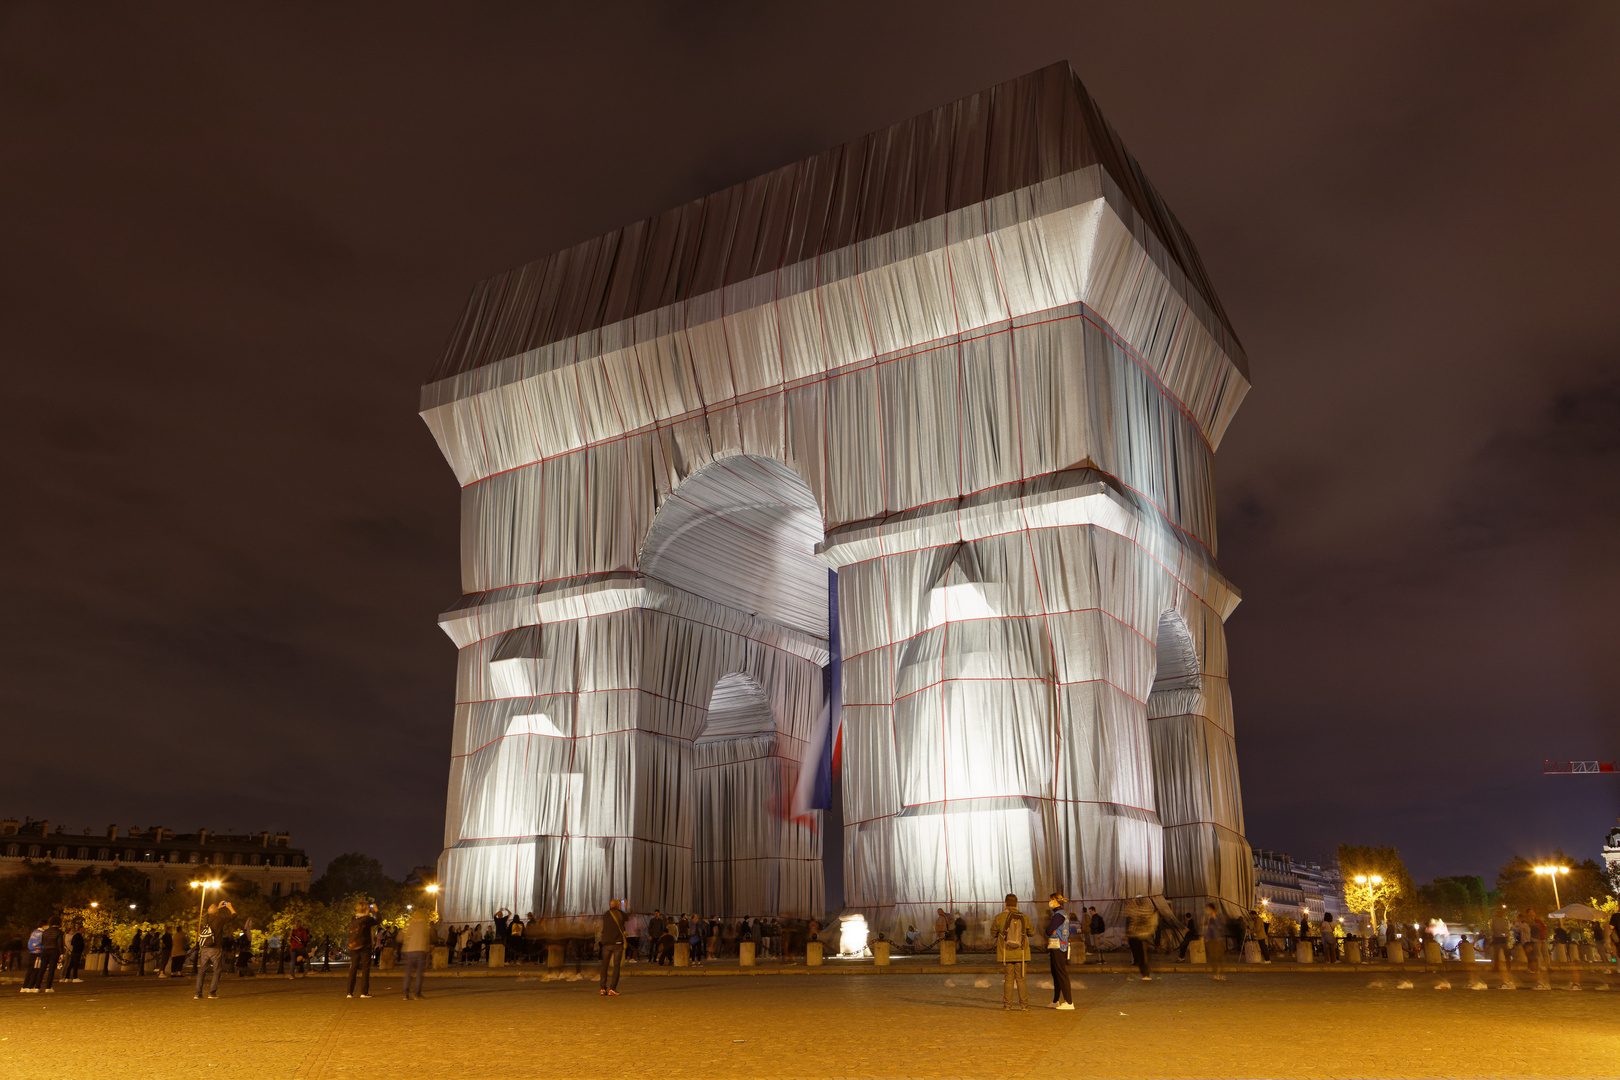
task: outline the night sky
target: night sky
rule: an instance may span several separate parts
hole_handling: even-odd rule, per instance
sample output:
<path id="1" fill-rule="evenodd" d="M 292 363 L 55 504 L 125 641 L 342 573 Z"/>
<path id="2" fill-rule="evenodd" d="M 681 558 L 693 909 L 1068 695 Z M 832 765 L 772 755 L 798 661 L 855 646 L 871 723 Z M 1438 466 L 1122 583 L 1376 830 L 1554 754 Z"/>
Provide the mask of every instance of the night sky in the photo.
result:
<path id="1" fill-rule="evenodd" d="M 417 413 L 417 394 L 476 280 L 1049 63 L 1068 58 L 1193 236 L 1251 360 L 1254 387 L 1218 455 L 1222 565 L 1246 597 L 1227 625 L 1248 835 L 1254 845 L 1321 860 L 1342 841 L 1399 846 L 1415 876 L 1494 872 L 1510 852 L 1594 855 L 1620 807 L 1620 778 L 1543 778 L 1543 758 L 1620 758 L 1616 673 L 1620 508 L 1620 5 L 1492 4 L 962 4 L 726 4 L 514 6 L 128 5 L 0 4 L 0 363 L 5 374 L 0 549 L 0 709 L 7 763 L 0 813 L 69 824 L 291 831 L 317 861 L 358 848 L 399 874 L 437 857 L 443 824 L 455 653 L 434 618 L 458 596 L 458 488 Z"/>

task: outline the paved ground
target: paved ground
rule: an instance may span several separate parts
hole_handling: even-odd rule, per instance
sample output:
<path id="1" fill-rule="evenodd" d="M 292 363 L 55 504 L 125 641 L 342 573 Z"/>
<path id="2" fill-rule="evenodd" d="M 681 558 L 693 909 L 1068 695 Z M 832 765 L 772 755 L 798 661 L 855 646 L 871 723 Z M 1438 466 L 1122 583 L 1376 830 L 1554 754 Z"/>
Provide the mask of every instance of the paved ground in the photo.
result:
<path id="1" fill-rule="evenodd" d="M 1002 1013 L 999 980 L 974 972 L 808 976 L 794 973 L 745 978 L 626 977 L 620 999 L 600 999 L 591 980 L 551 982 L 534 977 L 430 978 L 425 1000 L 404 1002 L 397 973 L 378 974 L 370 1000 L 345 1000 L 338 980 L 226 979 L 218 1001 L 193 1001 L 189 981 L 92 977 L 47 996 L 0 988 L 0 1077 L 245 1078 L 795 1077 L 1620 1076 L 1620 978 L 1586 977 L 1586 991 L 1468 991 L 1464 976 L 1343 971 L 1285 977 L 1239 972 L 1220 984 L 1203 975 L 1176 973 L 1145 983 L 1117 974 L 1084 973 L 1074 1012 Z M 1032 1005 L 1051 999 L 1032 977 Z"/>

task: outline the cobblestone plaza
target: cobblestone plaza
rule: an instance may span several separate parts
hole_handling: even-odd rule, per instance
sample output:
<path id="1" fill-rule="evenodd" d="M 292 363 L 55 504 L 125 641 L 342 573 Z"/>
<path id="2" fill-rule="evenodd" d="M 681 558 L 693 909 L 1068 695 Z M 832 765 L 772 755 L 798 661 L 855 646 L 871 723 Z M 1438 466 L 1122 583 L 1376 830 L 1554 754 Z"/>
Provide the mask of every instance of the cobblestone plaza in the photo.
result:
<path id="1" fill-rule="evenodd" d="M 226 980 L 216 1001 L 193 1001 L 189 980 L 88 979 L 49 996 L 0 995 L 0 1075 L 12 1080 L 106 1075 L 127 1078 L 503 1077 L 975 1077 L 1452 1076 L 1575 1077 L 1620 1075 L 1620 993 L 1566 990 L 1497 992 L 1435 989 L 1444 975 L 1348 972 L 1242 972 L 1219 984 L 1206 975 L 1173 973 L 1145 984 L 1118 974 L 1079 973 L 1073 1014 L 1041 1008 L 1050 995 L 1032 967 L 1030 1012 L 1001 1012 L 999 977 L 979 970 L 809 975 L 799 972 L 740 977 L 629 975 L 619 999 L 602 999 L 592 979 L 547 982 L 534 977 L 429 978 L 424 1000 L 405 1002 L 397 973 L 376 973 L 371 1000 L 347 1000 L 337 978 Z"/>

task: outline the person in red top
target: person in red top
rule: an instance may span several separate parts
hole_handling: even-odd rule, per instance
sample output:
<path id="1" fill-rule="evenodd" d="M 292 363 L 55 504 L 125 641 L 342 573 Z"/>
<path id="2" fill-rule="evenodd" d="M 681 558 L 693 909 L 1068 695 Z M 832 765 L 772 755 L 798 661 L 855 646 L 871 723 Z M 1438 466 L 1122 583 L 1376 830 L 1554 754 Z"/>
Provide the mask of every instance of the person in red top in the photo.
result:
<path id="1" fill-rule="evenodd" d="M 289 950 L 292 962 L 291 972 L 286 977 L 292 980 L 301 968 L 306 978 L 308 973 L 308 949 L 310 937 L 310 933 L 300 921 L 288 935 Z"/>

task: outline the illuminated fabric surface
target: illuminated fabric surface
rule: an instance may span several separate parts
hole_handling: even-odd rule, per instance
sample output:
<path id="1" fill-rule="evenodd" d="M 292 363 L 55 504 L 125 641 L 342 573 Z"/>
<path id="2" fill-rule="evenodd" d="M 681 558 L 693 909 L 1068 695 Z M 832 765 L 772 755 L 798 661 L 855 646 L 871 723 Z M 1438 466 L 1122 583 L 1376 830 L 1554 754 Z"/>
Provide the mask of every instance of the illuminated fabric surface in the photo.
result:
<path id="1" fill-rule="evenodd" d="M 847 901 L 884 926 L 929 920 L 938 905 L 988 916 L 1008 891 L 1038 898 L 1055 889 L 1104 908 L 1139 891 L 1186 909 L 1211 897 L 1247 907 L 1251 895 L 1222 626 L 1239 598 L 1217 567 L 1212 455 L 1248 388 L 1245 359 L 1186 235 L 1065 64 L 1054 66 L 481 283 L 422 397 L 422 414 L 463 486 L 463 598 L 440 621 L 461 652 L 442 879 L 450 921 L 485 919 L 497 905 L 544 915 L 557 933 L 622 896 L 633 910 L 822 914 L 820 811 L 793 818 L 788 797 L 823 703 L 819 667 L 829 661 L 825 566 L 836 568 L 843 659 L 842 803 Z"/>

